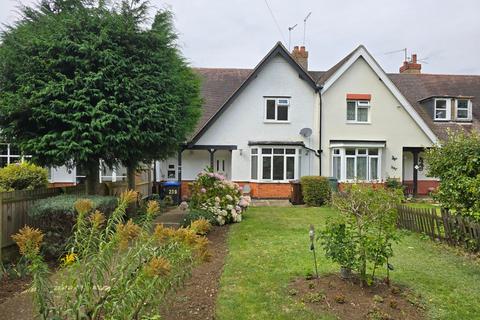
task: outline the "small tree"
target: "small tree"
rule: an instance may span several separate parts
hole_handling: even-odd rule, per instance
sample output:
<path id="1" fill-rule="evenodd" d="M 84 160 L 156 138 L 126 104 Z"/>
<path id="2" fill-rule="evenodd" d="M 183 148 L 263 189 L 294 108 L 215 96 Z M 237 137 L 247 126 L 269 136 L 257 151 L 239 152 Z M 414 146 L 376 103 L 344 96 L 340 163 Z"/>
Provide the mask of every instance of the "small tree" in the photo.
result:
<path id="1" fill-rule="evenodd" d="M 392 190 L 359 184 L 354 184 L 346 187 L 344 191 L 333 195 L 333 205 L 341 212 L 338 221 L 330 221 L 327 225 L 325 232 L 322 232 L 320 237 L 328 258 L 338 263 L 343 267 L 355 268 L 363 284 L 371 282 L 374 277 L 376 269 L 387 262 L 387 259 L 393 255 L 392 243 L 396 238 L 396 225 L 397 213 L 396 208 L 403 197 L 401 190 Z M 367 275 L 367 268 L 370 263 L 372 273 Z"/>
<path id="2" fill-rule="evenodd" d="M 462 215 L 471 217 L 480 222 L 480 136 L 478 132 L 473 132 L 469 134 L 462 131 L 448 132 L 448 138 L 427 151 L 425 159 L 428 166 L 428 175 L 440 178 L 440 186 L 434 196 L 444 207 L 453 209 L 458 213 Z"/>

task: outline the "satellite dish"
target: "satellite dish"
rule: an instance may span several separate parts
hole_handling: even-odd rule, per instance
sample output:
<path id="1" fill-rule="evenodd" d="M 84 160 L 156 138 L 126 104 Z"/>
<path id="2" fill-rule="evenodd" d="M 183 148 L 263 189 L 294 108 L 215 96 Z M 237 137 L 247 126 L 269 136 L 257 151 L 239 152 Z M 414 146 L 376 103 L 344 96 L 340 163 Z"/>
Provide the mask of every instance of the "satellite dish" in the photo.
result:
<path id="1" fill-rule="evenodd" d="M 300 131 L 300 135 L 306 138 L 311 136 L 312 134 L 312 129 L 310 128 L 302 128 Z"/>

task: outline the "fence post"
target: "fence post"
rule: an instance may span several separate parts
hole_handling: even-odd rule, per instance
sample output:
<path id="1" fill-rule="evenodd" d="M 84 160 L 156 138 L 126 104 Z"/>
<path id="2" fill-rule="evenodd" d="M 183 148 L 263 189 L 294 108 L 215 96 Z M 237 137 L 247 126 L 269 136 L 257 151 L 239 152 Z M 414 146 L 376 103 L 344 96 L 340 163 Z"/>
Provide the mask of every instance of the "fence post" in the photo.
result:
<path id="1" fill-rule="evenodd" d="M 3 255 L 2 257 L 3 247 L 3 239 L 4 235 L 3 228 L 3 218 L 4 220 L 3 213 L 3 197 L 0 193 L 0 264 L 1 264 L 3 260 L 2 261 Z"/>

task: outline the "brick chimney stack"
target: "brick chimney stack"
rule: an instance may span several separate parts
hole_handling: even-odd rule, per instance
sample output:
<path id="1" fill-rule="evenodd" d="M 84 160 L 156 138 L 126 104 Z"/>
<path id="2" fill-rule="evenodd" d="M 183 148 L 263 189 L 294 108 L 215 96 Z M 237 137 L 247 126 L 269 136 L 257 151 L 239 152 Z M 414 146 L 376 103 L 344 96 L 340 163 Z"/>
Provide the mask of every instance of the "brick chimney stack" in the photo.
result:
<path id="1" fill-rule="evenodd" d="M 399 71 L 400 73 L 411 74 L 420 74 L 421 72 L 421 63 L 420 65 L 417 61 L 417 54 L 412 54 L 411 60 L 409 61 L 404 61 L 402 66 L 400 67 Z"/>
<path id="2" fill-rule="evenodd" d="M 305 50 L 305 46 L 295 46 L 292 52 L 292 56 L 294 60 L 295 60 L 306 70 L 308 70 L 308 51 Z"/>

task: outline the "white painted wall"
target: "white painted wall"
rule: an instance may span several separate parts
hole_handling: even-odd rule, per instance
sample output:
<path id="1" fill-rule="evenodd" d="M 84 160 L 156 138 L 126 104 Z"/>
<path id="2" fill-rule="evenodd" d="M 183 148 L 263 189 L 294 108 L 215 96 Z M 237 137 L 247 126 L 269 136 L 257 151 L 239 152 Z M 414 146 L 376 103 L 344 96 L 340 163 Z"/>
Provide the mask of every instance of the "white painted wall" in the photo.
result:
<path id="1" fill-rule="evenodd" d="M 431 145 L 431 141 L 415 122 L 363 58 L 359 58 L 322 96 L 322 150 L 322 175 L 331 176 L 331 157 L 330 140 L 386 140 L 386 146 L 382 153 L 382 179 L 389 177 L 402 178 L 403 147 L 423 147 Z M 346 118 L 347 104 L 346 106 L 346 93 L 363 94 L 371 94 L 370 124 L 355 124 L 347 123 Z M 395 171 L 392 167 L 398 168 Z"/>
<path id="2" fill-rule="evenodd" d="M 229 151 L 216 151 L 214 159 L 215 166 L 217 159 L 223 158 L 227 160 L 227 177 L 236 181 L 250 181 L 250 152 L 249 141 L 303 141 L 305 145 L 318 150 L 319 96 L 305 81 L 300 79 L 297 72 L 282 58 L 278 56 L 270 61 L 242 93 L 204 134 L 196 144 L 201 145 L 237 145 L 237 150 Z M 289 123 L 264 123 L 265 101 L 264 96 L 290 96 Z M 182 180 L 194 180 L 197 174 L 210 165 L 209 153 L 205 150 L 185 150 L 182 155 Z M 318 174 L 319 160 L 313 153 L 302 150 L 299 176 Z M 160 181 L 166 174 L 168 163 L 177 163 L 177 159 L 173 158 L 161 162 L 157 165 Z M 305 127 L 313 128 L 313 135 L 309 138 L 303 138 L 298 132 Z"/>
<path id="3" fill-rule="evenodd" d="M 236 99 L 202 136 L 196 144 L 201 145 L 237 145 L 238 150 L 232 151 L 231 157 L 232 167 L 231 178 L 236 181 L 250 181 L 250 152 L 249 141 L 264 141 L 268 140 L 283 141 L 304 141 L 305 145 L 318 150 L 318 137 L 319 101 L 318 94 L 303 80 L 299 78 L 298 73 L 283 58 L 279 56 L 272 59 Z M 290 96 L 289 123 L 264 123 L 265 102 L 264 96 Z M 301 175 L 312 174 L 318 174 L 319 159 L 310 151 L 308 155 L 302 154 L 302 170 Z M 193 170 L 197 172 L 209 164 L 208 151 L 198 151 L 203 153 L 205 157 L 199 155 L 198 162 Z M 186 159 L 185 155 L 190 151 L 184 151 L 184 180 L 192 176 L 190 170 L 193 159 Z M 314 134 L 309 138 L 305 139 L 298 133 L 304 127 L 312 128 Z"/>
<path id="4" fill-rule="evenodd" d="M 50 173 L 49 182 L 54 183 L 76 183 L 76 169 L 75 167 L 70 169 L 65 166 L 60 166 L 62 167 L 54 167 L 50 168 Z"/>

